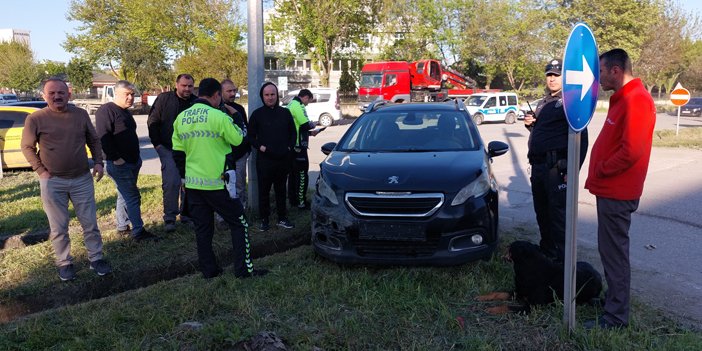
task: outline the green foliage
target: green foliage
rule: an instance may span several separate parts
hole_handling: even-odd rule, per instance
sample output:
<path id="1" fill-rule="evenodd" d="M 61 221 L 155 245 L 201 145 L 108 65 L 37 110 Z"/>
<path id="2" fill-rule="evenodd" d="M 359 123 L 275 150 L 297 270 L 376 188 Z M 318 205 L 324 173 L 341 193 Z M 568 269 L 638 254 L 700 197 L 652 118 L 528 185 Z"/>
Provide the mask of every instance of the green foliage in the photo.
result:
<path id="1" fill-rule="evenodd" d="M 289 35 L 296 39 L 296 46 L 287 49 L 301 55 L 311 55 L 313 66 L 321 68 L 322 85 L 329 86 L 329 75 L 333 66 L 333 61 L 345 50 L 352 53 L 368 46 L 362 39 L 368 34 L 373 33 L 380 2 L 373 0 L 275 0 L 274 5 L 278 12 L 272 15 L 269 25 L 271 29 L 270 34 L 280 38 Z"/>
<path id="2" fill-rule="evenodd" d="M 88 90 L 92 85 L 92 77 L 93 65 L 86 60 L 79 58 L 73 58 L 66 67 L 66 72 L 68 76 L 68 80 L 72 85 L 74 92 L 82 92 Z"/>
<path id="3" fill-rule="evenodd" d="M 30 47 L 22 43 L 14 42 L 0 42 L 0 87 L 6 87 L 18 92 L 32 92 L 38 88 L 40 79 L 40 73 L 39 68 L 34 61 L 34 55 Z"/>
<path id="4" fill-rule="evenodd" d="M 40 76 L 42 80 L 51 77 L 60 77 L 66 80 L 67 76 L 67 69 L 65 63 L 48 60 L 45 60 L 44 62 L 38 64 L 38 69 Z"/>
<path id="5" fill-rule="evenodd" d="M 196 57 L 198 64 L 203 66 L 226 67 L 231 58 L 230 54 L 238 48 L 242 39 L 239 33 L 242 27 L 236 23 L 238 8 L 233 0 L 195 0 L 183 2 L 176 2 L 164 0 L 143 1 L 137 0 L 120 0 L 108 2 L 93 0 L 73 0 L 68 18 L 81 23 L 77 34 L 68 36 L 64 45 L 66 49 L 89 61 L 109 68 L 116 77 L 132 81 L 142 89 L 152 89 L 166 85 L 173 84 L 174 80 L 168 61 L 172 59 L 187 56 L 187 60 Z M 242 56 L 240 50 L 237 55 Z M 205 57 L 208 61 L 202 62 Z"/>
<path id="6" fill-rule="evenodd" d="M 349 72 L 348 68 L 344 67 L 341 74 L 339 92 L 343 94 L 351 94 L 356 93 L 356 84 L 354 79 Z"/>

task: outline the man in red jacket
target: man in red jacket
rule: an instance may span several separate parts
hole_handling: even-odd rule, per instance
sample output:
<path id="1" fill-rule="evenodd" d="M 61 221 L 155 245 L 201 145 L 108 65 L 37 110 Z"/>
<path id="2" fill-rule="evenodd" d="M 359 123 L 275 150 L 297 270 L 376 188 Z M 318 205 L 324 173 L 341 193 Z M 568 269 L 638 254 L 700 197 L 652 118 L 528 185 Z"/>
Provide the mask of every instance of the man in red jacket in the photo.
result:
<path id="1" fill-rule="evenodd" d="M 606 121 L 592 149 L 587 180 L 584 186 L 597 198 L 598 236 L 598 246 L 608 287 L 605 298 L 604 313 L 599 319 L 585 322 L 585 327 L 589 329 L 598 326 L 605 329 L 628 327 L 630 307 L 630 286 L 629 231 L 632 213 L 637 209 L 642 192 L 651 154 L 652 138 L 656 117 L 656 111 L 653 100 L 640 79 L 633 77 L 631 60 L 625 50 L 614 49 L 600 55 L 600 84 L 604 90 L 613 90 Z"/>

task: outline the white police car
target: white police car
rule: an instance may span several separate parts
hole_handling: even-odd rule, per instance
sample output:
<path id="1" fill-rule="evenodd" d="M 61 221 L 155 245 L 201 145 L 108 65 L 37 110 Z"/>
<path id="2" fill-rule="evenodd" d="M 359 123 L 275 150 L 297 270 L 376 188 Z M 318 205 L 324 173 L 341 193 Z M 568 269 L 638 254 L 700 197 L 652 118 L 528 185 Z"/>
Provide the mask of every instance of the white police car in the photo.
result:
<path id="1" fill-rule="evenodd" d="M 514 93 L 499 92 L 495 93 L 479 93 L 470 95 L 465 101 L 466 108 L 471 115 L 476 125 L 480 125 L 482 122 L 503 121 L 508 124 L 512 124 L 516 122 L 519 113 L 518 96 Z"/>

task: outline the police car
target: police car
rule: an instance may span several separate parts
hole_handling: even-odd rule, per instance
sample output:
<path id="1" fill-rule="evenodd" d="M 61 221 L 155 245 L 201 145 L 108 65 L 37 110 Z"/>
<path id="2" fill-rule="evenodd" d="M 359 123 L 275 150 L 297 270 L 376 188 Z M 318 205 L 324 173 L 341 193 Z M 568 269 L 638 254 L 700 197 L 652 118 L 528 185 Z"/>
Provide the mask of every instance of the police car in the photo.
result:
<path id="1" fill-rule="evenodd" d="M 516 122 L 519 112 L 518 98 L 515 93 L 500 92 L 496 93 L 483 93 L 473 94 L 465 99 L 466 108 L 471 115 L 475 123 L 479 125 L 483 122 L 503 121 L 508 124 L 512 124 Z"/>

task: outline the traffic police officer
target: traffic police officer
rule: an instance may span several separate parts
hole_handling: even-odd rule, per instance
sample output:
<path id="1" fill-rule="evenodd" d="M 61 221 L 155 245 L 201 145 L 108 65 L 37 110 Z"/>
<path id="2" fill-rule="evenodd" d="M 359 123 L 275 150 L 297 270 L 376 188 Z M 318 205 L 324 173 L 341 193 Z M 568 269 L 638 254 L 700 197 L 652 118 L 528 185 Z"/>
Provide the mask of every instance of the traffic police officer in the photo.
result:
<path id="1" fill-rule="evenodd" d="M 238 198 L 232 198 L 226 189 L 223 174 L 226 170 L 226 155 L 232 152 L 232 145 L 239 145 L 243 138 L 241 131 L 227 114 L 214 107 L 219 107 L 221 103 L 221 84 L 212 77 L 201 80 L 199 87 L 200 98 L 194 101 L 193 106 L 180 113 L 174 122 L 172 141 L 175 161 L 183 182 L 188 200 L 189 211 L 195 224 L 198 258 L 200 269 L 205 278 L 211 278 L 219 275 L 222 271 L 218 264 L 212 248 L 212 241 L 214 230 L 214 212 L 218 213 L 230 226 L 234 256 L 234 275 L 241 278 L 266 274 L 266 270 L 254 270 L 250 254 L 250 245 L 248 235 L 248 225 L 243 213 L 243 207 Z"/>
<path id="2" fill-rule="evenodd" d="M 544 254 L 558 261 L 563 261 L 565 245 L 566 193 L 567 187 L 566 180 L 569 126 L 563 106 L 562 94 L 561 61 L 555 58 L 547 64 L 545 69 L 546 79 L 546 93 L 537 106 L 535 111 L 530 111 L 525 114 L 525 126 L 530 132 L 528 144 L 528 158 L 531 165 L 531 179 L 534 208 L 541 237 L 540 246 Z M 581 133 L 580 167 L 585 159 L 588 143 L 588 134 L 586 128 Z"/>

